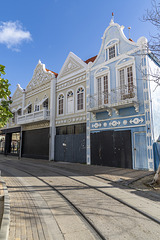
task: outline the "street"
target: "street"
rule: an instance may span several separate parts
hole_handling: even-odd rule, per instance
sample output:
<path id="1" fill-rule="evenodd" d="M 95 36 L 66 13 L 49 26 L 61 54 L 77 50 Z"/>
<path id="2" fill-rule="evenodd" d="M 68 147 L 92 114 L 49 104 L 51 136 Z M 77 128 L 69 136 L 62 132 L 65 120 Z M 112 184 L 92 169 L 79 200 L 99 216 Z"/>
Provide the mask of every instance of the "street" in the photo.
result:
<path id="1" fill-rule="evenodd" d="M 9 239 L 12 240 L 33 240 L 49 240 L 56 239 L 77 240 L 104 239 L 158 239 L 160 234 L 160 204 L 158 200 L 154 201 L 138 195 L 133 189 L 124 186 L 117 181 L 120 177 L 119 172 L 123 173 L 125 180 L 129 181 L 131 176 L 144 173 L 128 170 L 122 170 L 107 168 L 110 172 L 110 176 L 104 174 L 105 167 L 94 167 L 77 164 L 66 164 L 53 162 L 49 162 L 44 160 L 33 160 L 25 159 L 19 160 L 15 158 L 6 158 L 0 157 L 0 166 L 2 178 L 6 183 L 10 198 L 10 220 Z M 98 174 L 94 174 L 96 170 Z"/>

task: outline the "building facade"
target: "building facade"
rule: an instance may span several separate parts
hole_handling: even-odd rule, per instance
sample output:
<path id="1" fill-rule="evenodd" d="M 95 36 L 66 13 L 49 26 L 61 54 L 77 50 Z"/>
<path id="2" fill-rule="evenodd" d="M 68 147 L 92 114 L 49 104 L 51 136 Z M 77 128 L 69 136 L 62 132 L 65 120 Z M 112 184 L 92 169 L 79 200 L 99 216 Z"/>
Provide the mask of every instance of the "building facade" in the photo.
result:
<path id="1" fill-rule="evenodd" d="M 12 100 L 13 101 L 10 107 L 13 114 L 13 118 L 9 122 L 5 128 L 1 129 L 1 138 L 5 139 L 4 148 L 3 152 L 6 154 L 11 154 L 20 156 L 25 157 L 40 158 L 49 159 L 49 150 L 51 142 L 50 139 L 51 124 L 50 120 L 51 116 L 54 117 L 53 114 L 55 110 L 53 103 L 55 106 L 53 95 L 51 92 L 55 91 L 55 81 L 57 74 L 53 72 L 46 69 L 44 64 L 39 61 L 39 62 L 34 71 L 33 77 L 27 86 L 25 90 L 20 87 L 20 85 L 17 85 L 17 89 L 13 95 Z"/>
<path id="2" fill-rule="evenodd" d="M 88 74 L 87 87 L 87 110 L 88 108 L 87 121 L 88 136 L 87 143 L 87 164 L 97 164 L 118 167 L 154 170 L 153 148 L 154 134 L 160 130 L 158 126 L 155 122 L 160 112 L 155 110 L 156 106 L 152 101 L 157 101 L 157 96 L 153 97 L 154 93 L 151 78 L 152 72 L 159 69 L 159 65 L 146 50 L 147 44 L 147 40 L 142 36 L 136 43 L 131 40 L 126 38 L 123 32 L 123 26 L 114 23 L 113 18 L 105 31 L 102 40 L 101 48 L 97 57 L 93 64 L 91 64 Z"/>
<path id="3" fill-rule="evenodd" d="M 73 162 L 137 169 L 145 169 L 154 170 L 153 143 L 160 134 L 160 126 L 158 122 L 160 115 L 157 103 L 160 99 L 160 91 L 156 86 L 153 77 L 153 73 L 159 74 L 159 63 L 152 54 L 147 51 L 147 42 L 146 38 L 142 37 L 136 42 L 126 38 L 123 32 L 123 27 L 116 23 L 112 19 L 103 36 L 100 50 L 97 56 L 84 61 L 74 54 L 70 52 L 58 75 L 57 73 L 45 69 L 45 65 L 39 62 L 35 70 L 32 78 L 25 91 L 18 85 L 12 99 L 11 111 L 13 112 L 13 118 L 5 128 L 1 129 L 0 140 L 1 144 L 0 151 L 6 154 L 18 154 L 25 157 L 43 158 L 56 161 Z"/>

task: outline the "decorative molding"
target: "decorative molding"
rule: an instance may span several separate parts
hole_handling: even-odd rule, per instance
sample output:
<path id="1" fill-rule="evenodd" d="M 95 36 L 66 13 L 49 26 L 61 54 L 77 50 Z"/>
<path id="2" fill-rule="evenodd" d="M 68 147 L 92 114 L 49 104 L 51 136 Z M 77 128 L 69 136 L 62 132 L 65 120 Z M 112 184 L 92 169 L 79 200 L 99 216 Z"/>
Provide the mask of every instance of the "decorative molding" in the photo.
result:
<path id="1" fill-rule="evenodd" d="M 61 76 L 65 75 L 76 70 L 78 70 L 82 67 L 76 62 L 75 63 L 75 59 L 74 61 L 71 57 L 70 59 L 66 66 L 61 74 Z"/>
<path id="2" fill-rule="evenodd" d="M 23 124 L 22 131 L 31 130 L 37 129 L 46 128 L 50 126 L 50 122 L 48 121 L 44 122 L 36 123 L 24 125 Z"/>
<path id="3" fill-rule="evenodd" d="M 38 87 L 35 89 L 29 92 L 26 92 L 26 98 L 29 98 L 35 95 L 39 95 L 38 94 L 48 90 L 50 90 L 50 83 L 46 83 L 45 85 L 40 85 L 42 86 Z"/>
<path id="4" fill-rule="evenodd" d="M 83 75 L 78 77 L 70 80 L 69 81 L 64 83 L 64 82 L 60 84 L 57 84 L 56 89 L 58 91 L 72 86 L 75 85 L 80 82 L 84 81 L 86 78 L 86 74 Z"/>
<path id="5" fill-rule="evenodd" d="M 138 119 L 140 118 L 136 118 L 132 119 L 129 121 L 132 125 L 133 123 L 137 125 L 137 124 L 145 122 L 144 121 L 144 119 L 142 118 Z"/>
<path id="6" fill-rule="evenodd" d="M 65 118 L 61 119 L 56 119 L 56 126 L 64 125 L 75 124 L 81 122 L 86 122 L 86 115 L 77 115 L 79 116 L 68 117 L 64 119 Z"/>
<path id="7" fill-rule="evenodd" d="M 95 129 L 100 129 L 104 128 L 102 129 L 115 128 L 122 128 L 126 127 L 127 128 L 132 127 L 145 126 L 145 116 L 140 116 L 142 117 L 134 117 L 136 118 L 130 117 L 126 117 L 126 119 L 122 118 L 109 120 L 96 121 L 95 123 L 95 121 L 90 123 L 90 127 L 92 131 Z M 142 124 L 143 122 L 143 126 Z"/>
<path id="8" fill-rule="evenodd" d="M 117 127 L 116 126 L 121 124 L 121 122 L 119 121 L 113 121 L 109 123 L 109 126 Z"/>
<path id="9" fill-rule="evenodd" d="M 60 82 L 64 82 L 64 81 L 67 75 L 67 77 L 72 77 L 72 76 L 82 72 L 82 71 L 86 71 L 87 67 L 87 64 L 83 61 L 77 56 L 74 53 L 70 52 L 61 69 L 58 76 L 57 80 L 58 84 Z"/>
<path id="10" fill-rule="evenodd" d="M 98 128 L 102 127 L 102 124 L 100 123 L 94 123 L 96 124 L 92 124 L 92 128 Z"/>
<path id="11" fill-rule="evenodd" d="M 27 84 L 26 91 L 30 91 L 34 89 L 43 84 L 47 84 L 46 83 L 51 81 L 53 78 L 54 73 L 45 70 L 45 65 L 40 62 L 39 62 L 34 71 L 33 77 L 32 78 L 28 85 Z"/>

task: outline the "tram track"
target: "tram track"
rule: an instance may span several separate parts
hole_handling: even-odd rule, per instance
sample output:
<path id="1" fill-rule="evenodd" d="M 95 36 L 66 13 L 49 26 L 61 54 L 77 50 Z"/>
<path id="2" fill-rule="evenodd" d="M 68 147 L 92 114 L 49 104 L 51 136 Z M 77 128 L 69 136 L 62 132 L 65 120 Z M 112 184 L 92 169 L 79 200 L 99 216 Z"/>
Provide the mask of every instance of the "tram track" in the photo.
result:
<path id="1" fill-rule="evenodd" d="M 72 177 L 67 175 L 71 172 L 68 171 L 68 169 L 63 168 L 63 169 L 56 166 L 54 166 L 54 171 L 52 166 L 50 169 L 49 166 L 46 166 L 39 164 L 39 166 L 44 167 L 49 171 L 51 171 L 53 173 L 59 174 L 60 176 L 63 175 L 63 176 L 73 180 L 77 182 L 85 185 L 86 187 L 91 188 L 113 199 L 128 207 L 137 212 L 141 214 L 151 220 L 159 224 L 160 224 L 160 223 L 159 219 L 154 218 L 150 215 L 146 213 L 145 212 L 138 209 L 119 198 L 114 196 L 111 194 L 107 193 L 100 189 L 94 186 L 92 186 L 88 184 L 83 181 L 76 179 L 72 176 Z M 122 186 L 109 179 L 98 176 L 92 176 L 93 179 L 100 179 L 106 182 L 108 182 L 112 183 L 118 187 L 122 187 Z M 36 164 L 30 163 L 25 163 L 26 166 L 31 165 L 35 167 L 36 167 Z M 57 170 L 59 171 L 55 171 L 55 168 L 59 169 Z M 65 171 L 67 171 L 67 173 L 66 175 L 64 172 Z M 43 181 L 44 181 L 43 179 L 39 178 L 40 179 Z M 36 177 L 36 175 L 32 175 L 35 177 Z M 125 186 L 123 186 L 124 190 L 125 188 Z M 61 174 L 58 172 L 61 171 Z M 73 172 L 70 173 L 73 174 Z"/>
<path id="2" fill-rule="evenodd" d="M 89 229 L 92 233 L 95 233 L 92 235 L 95 235 L 95 239 L 104 240 L 108 239 L 102 235 L 102 234 L 94 225 L 83 213 L 80 209 L 73 204 L 67 197 L 54 187 L 46 181 L 39 177 L 29 172 L 30 171 L 23 170 L 20 168 L 14 167 L 14 169 L 16 169 L 29 175 L 37 179 L 45 184 L 51 188 L 55 191 L 70 205 L 74 211 L 87 225 Z M 5 164 L 4 162 L 3 164 L 7 166 L 6 162 Z M 11 165 L 12 164 L 7 165 L 10 167 Z M 5 171 L 7 171 L 6 169 Z"/>
<path id="3" fill-rule="evenodd" d="M 91 230 L 92 231 L 94 231 L 97 236 L 96 240 L 97 239 L 109 239 L 101 233 L 101 232 L 91 221 L 83 212 L 83 211 L 74 204 L 64 193 L 52 184 L 42 178 L 44 178 L 48 176 L 46 175 L 45 177 L 45 173 L 44 169 L 46 170 L 48 175 L 50 175 L 50 173 L 55 174 L 57 174 L 54 176 L 63 176 L 71 180 L 83 185 L 87 189 L 91 189 L 100 193 L 117 201 L 127 207 L 128 207 L 133 210 L 144 216 L 150 220 L 155 222 L 160 225 L 160 221 L 156 219 L 142 211 L 132 206 L 121 199 L 120 199 L 116 197 L 111 194 L 104 192 L 104 190 L 92 185 L 86 183 L 76 178 L 77 173 L 73 174 L 75 173 L 69 171 L 65 169 L 54 166 L 45 166 L 41 164 L 37 166 L 42 169 L 39 169 L 37 173 L 36 172 L 37 165 L 33 163 L 24 163 L 23 161 L 23 166 L 24 166 L 30 169 L 26 170 L 22 169 L 22 165 L 18 164 L 17 162 L 15 167 L 15 163 L 12 165 L 11 160 L 9 164 L 8 165 L 5 161 L 4 165 L 11 167 L 11 165 L 18 170 L 24 172 L 29 175 L 36 178 L 41 181 L 45 184 L 50 187 L 55 191 L 66 201 L 70 204 L 74 210 L 88 226 Z M 113 181 L 106 179 L 100 179 L 107 182 L 113 182 Z M 97 180 L 100 177 L 93 177 L 92 175 L 92 178 Z M 40 176 L 37 176 L 37 174 L 40 175 Z M 40 177 L 41 175 L 44 177 Z M 84 178 L 87 177 L 86 175 Z"/>

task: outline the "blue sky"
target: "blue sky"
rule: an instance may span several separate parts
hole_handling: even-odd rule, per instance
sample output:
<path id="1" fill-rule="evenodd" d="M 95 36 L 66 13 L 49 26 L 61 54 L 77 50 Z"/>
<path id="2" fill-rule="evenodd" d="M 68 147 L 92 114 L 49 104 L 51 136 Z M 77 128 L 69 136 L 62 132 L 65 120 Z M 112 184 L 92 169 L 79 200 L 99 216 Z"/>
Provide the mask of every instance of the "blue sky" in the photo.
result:
<path id="1" fill-rule="evenodd" d="M 9 0 L 1 2 L 0 27 L 0 64 L 7 66 L 5 78 L 7 78 L 11 84 L 10 89 L 13 95 L 18 83 L 25 89 L 31 79 L 35 68 L 39 60 L 46 65 L 46 68 L 58 73 L 63 65 L 70 51 L 74 53 L 83 60 L 87 59 L 98 54 L 101 44 L 101 38 L 105 30 L 108 26 L 112 16 L 112 12 L 114 12 L 114 21 L 125 26 L 124 33 L 128 38 L 128 27 L 131 27 L 131 38 L 136 42 L 140 36 L 144 36 L 150 39 L 150 34 L 154 35 L 156 31 L 151 24 L 143 22 L 141 20 L 146 9 L 151 7 L 151 0 L 134 0 L 132 1 L 124 0 L 41 0 Z"/>

